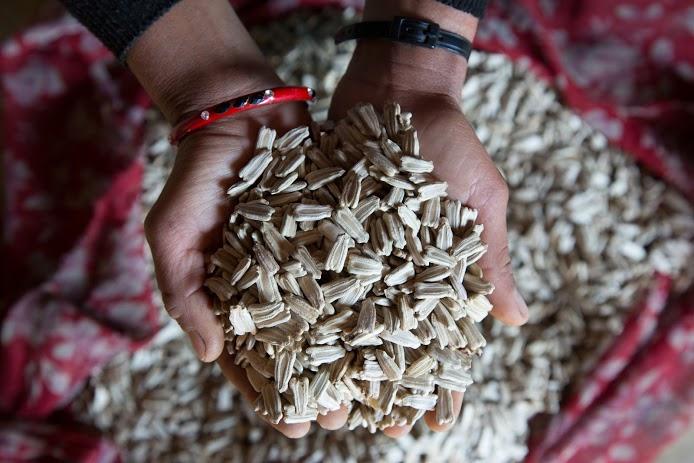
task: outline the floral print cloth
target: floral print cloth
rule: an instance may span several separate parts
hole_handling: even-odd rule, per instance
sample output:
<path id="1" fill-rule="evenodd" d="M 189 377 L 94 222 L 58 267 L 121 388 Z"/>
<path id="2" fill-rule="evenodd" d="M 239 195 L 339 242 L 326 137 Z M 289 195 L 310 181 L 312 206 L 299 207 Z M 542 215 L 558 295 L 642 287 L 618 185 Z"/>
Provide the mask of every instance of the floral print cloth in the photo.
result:
<path id="1" fill-rule="evenodd" d="M 95 462 L 119 461 L 119 453 L 112 443 L 71 420 L 64 409 L 94 370 L 118 353 L 142 346 L 157 330 L 157 314 L 145 261 L 139 193 L 142 174 L 144 111 L 151 103 L 133 78 L 85 29 L 68 17 L 28 29 L 5 43 L 0 51 L 2 77 L 5 196 L 3 251 L 3 306 L 0 345 L 0 461 L 37 460 Z M 654 172 L 694 198 L 691 131 L 694 121 L 694 5 L 684 0 L 606 2 L 595 0 L 499 0 L 492 2 L 475 42 L 479 47 L 529 61 L 538 74 L 554 82 L 568 104 L 599 130 Z M 635 310 L 623 333 L 584 382 L 580 394 L 570 399 L 546 430 L 531 439 L 528 462 L 592 462 L 649 461 L 686 426 L 694 411 L 694 291 L 674 300 L 667 277 L 656 277 L 651 292 Z M 278 15 L 298 6 L 359 5 L 358 1 L 297 0 L 270 2 L 234 1 L 242 17 L 254 21 Z"/>
<path id="2" fill-rule="evenodd" d="M 587 122 L 606 135 L 610 142 L 625 149 L 650 170 L 680 188 L 690 199 L 694 199 L 694 140 L 690 135 L 694 121 L 694 4 L 690 0 L 496 0 L 491 2 L 475 41 L 478 47 L 491 51 L 503 52 L 514 58 L 529 61 L 537 73 L 553 82 L 568 105 L 578 112 Z"/>

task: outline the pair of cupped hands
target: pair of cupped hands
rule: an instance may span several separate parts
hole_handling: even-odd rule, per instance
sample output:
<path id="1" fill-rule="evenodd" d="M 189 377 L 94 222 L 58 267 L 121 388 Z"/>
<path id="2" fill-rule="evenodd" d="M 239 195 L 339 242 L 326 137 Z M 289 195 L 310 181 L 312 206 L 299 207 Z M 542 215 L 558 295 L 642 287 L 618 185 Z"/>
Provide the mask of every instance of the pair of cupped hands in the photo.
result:
<path id="1" fill-rule="evenodd" d="M 189 336 L 199 359 L 208 362 L 217 361 L 229 381 L 235 385 L 247 400 L 252 401 L 257 395 L 248 382 L 244 369 L 236 365 L 224 347 L 224 333 L 211 308 L 211 301 L 203 285 L 205 278 L 205 257 L 221 245 L 222 229 L 229 216 L 230 204 L 225 192 L 252 153 L 258 129 L 262 126 L 274 128 L 280 134 L 292 128 L 310 123 L 310 116 L 305 104 L 288 103 L 250 111 L 226 121 L 219 122 L 191 135 L 181 142 L 173 169 L 159 198 L 146 219 L 145 230 L 153 254 L 158 282 L 167 310 Z M 403 110 L 413 112 L 413 123 L 418 132 L 422 156 L 434 162 L 436 175 L 448 182 L 450 195 L 479 210 L 478 221 L 484 224 L 483 238 L 488 244 L 488 251 L 480 262 L 486 278 L 494 284 L 495 290 L 490 298 L 494 306 L 492 315 L 506 324 L 521 325 L 527 320 L 527 308 L 515 286 L 508 249 L 506 219 L 508 192 L 505 182 L 460 109 L 461 87 L 465 75 L 450 76 L 448 68 L 437 61 L 384 58 L 387 44 L 360 45 L 333 96 L 329 117 L 333 120 L 341 119 L 351 107 L 361 102 L 370 102 L 379 110 L 386 101 L 398 102 Z M 343 409 L 318 417 L 318 424 L 327 429 L 338 429 L 346 423 L 348 410 Z M 284 85 L 272 72 L 263 72 L 264 77 L 249 81 L 247 92 Z M 311 423 L 289 424 L 281 422 L 273 426 L 287 436 L 296 438 L 304 435 L 310 430 Z M 441 431 L 450 427 L 437 424 L 433 411 L 423 417 L 432 430 Z M 398 437 L 408 432 L 410 427 L 392 427 L 384 431 L 387 436 Z M 454 407 L 459 412 L 462 402 L 462 393 L 454 393 Z M 447 59 L 460 59 L 437 50 L 437 55 Z M 423 49 L 420 53 L 434 53 Z"/>

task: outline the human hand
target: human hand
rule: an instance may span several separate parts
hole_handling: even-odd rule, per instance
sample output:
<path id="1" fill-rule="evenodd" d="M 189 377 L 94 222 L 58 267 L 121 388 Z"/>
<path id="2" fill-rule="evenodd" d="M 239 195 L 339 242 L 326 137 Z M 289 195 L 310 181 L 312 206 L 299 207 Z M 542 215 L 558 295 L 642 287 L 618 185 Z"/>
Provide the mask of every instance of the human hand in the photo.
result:
<path id="1" fill-rule="evenodd" d="M 217 360 L 224 374 L 249 402 L 253 403 L 258 394 L 250 385 L 244 368 L 238 366 L 224 348 L 224 332 L 214 313 L 209 294 L 203 286 L 206 276 L 205 256 L 221 246 L 222 230 L 231 212 L 225 191 L 233 182 L 238 172 L 252 154 L 257 132 L 262 125 L 274 128 L 281 134 L 292 128 L 307 124 L 310 118 L 304 106 L 297 104 L 287 104 L 252 111 L 245 115 L 210 126 L 185 138 L 180 144 L 173 169 L 160 196 L 148 215 L 145 224 L 146 237 L 152 251 L 158 283 L 166 309 L 188 335 L 197 354 L 201 360 L 208 362 Z M 318 424 L 329 429 L 341 427 L 347 419 L 346 409 L 318 417 Z M 288 424 L 281 422 L 273 426 L 288 437 L 301 437 L 310 429 L 310 423 Z M 278 85 L 269 83 L 255 88 L 266 88 Z"/>
<path id="2" fill-rule="evenodd" d="M 403 111 L 413 112 L 413 124 L 418 134 L 422 156 L 434 162 L 434 173 L 449 184 L 448 194 L 479 211 L 478 221 L 484 225 L 483 239 L 488 245 L 488 251 L 480 262 L 486 278 L 496 286 L 490 299 L 494 306 L 492 315 L 503 322 L 512 325 L 521 325 L 528 320 L 528 308 L 516 288 L 513 277 L 507 239 L 506 216 L 508 187 L 460 109 L 460 99 L 466 64 L 463 60 L 444 51 L 410 47 L 379 41 L 364 42 L 359 44 L 348 69 L 337 88 L 331 104 L 330 118 L 334 120 L 344 117 L 347 111 L 360 102 L 369 102 L 379 109 L 387 102 L 398 102 Z M 448 429 L 451 425 L 443 426 L 436 423 L 434 411 L 425 414 L 425 420 L 432 430 L 440 431 Z M 395 438 L 407 433 L 411 427 L 402 426 L 386 429 L 384 433 Z M 454 408 L 457 414 L 461 407 L 463 394 L 454 392 Z"/>
<path id="3" fill-rule="evenodd" d="M 258 395 L 248 381 L 245 369 L 237 365 L 224 347 L 224 331 L 213 310 L 211 300 L 203 285 L 206 275 L 205 257 L 221 246 L 223 227 L 231 212 L 226 191 L 252 153 L 258 130 L 263 125 L 273 128 L 280 134 L 311 121 L 304 104 L 293 103 L 256 109 L 227 120 L 220 121 L 190 135 L 181 141 L 172 171 L 161 194 L 145 220 L 145 232 L 152 252 L 158 284 L 161 291 L 165 308 L 189 336 L 198 357 L 205 362 L 217 361 L 227 378 L 251 404 Z M 189 0 L 183 0 L 145 32 L 128 54 L 128 64 L 167 118 L 172 123 L 180 119 L 182 114 L 212 105 L 231 98 L 283 84 L 266 63 L 226 0 L 210 0 L 202 4 Z M 318 418 L 319 425 L 331 429 L 341 427 L 347 419 L 347 412 L 343 409 Z M 289 424 L 270 424 L 288 437 L 300 437 L 308 432 L 311 423 Z M 183 45 L 179 37 L 188 37 Z"/>

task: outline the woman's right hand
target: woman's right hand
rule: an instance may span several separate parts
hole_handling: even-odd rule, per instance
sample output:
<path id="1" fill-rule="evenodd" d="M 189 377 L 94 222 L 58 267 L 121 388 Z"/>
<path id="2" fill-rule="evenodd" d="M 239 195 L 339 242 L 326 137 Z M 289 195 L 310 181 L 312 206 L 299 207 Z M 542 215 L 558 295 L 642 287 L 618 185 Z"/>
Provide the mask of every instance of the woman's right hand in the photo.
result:
<path id="1" fill-rule="evenodd" d="M 251 156 L 259 128 L 264 125 L 283 133 L 292 128 L 309 123 L 310 117 L 304 104 L 288 103 L 253 110 L 230 119 L 219 121 L 183 139 L 179 146 L 173 169 L 160 196 L 146 218 L 145 230 L 154 260 L 156 276 L 166 309 L 188 335 L 199 358 L 205 362 L 217 361 L 225 375 L 251 404 L 258 395 L 250 385 L 244 369 L 236 365 L 224 347 L 224 331 L 212 308 L 211 300 L 203 285 L 206 278 L 205 257 L 222 246 L 222 231 L 231 211 L 226 191 L 235 180 L 239 170 Z M 154 24 L 135 42 L 127 57 L 128 64 L 168 120 L 175 124 L 183 114 L 204 108 L 232 98 L 283 84 L 269 66 L 226 0 L 182 0 Z M 300 437 L 308 432 L 311 423 L 289 424 L 281 422 L 273 426 L 288 437 Z M 348 417 L 345 409 L 318 418 L 319 425 L 331 429 L 341 427 Z"/>
<path id="2" fill-rule="evenodd" d="M 257 395 L 248 382 L 244 368 L 236 366 L 224 347 L 224 334 L 220 322 L 214 314 L 210 297 L 203 285 L 206 278 L 205 257 L 221 246 L 222 231 L 230 213 L 230 202 L 224 191 L 234 182 L 238 172 L 252 154 L 255 138 L 259 128 L 264 125 L 274 128 L 280 133 L 308 122 L 308 113 L 298 104 L 287 104 L 252 111 L 243 116 L 219 122 L 187 137 L 180 144 L 173 169 L 160 196 L 147 216 L 145 223 L 146 236 L 152 252 L 157 280 L 166 310 L 188 335 L 198 357 L 205 362 L 218 361 L 225 375 L 251 403 Z M 287 425 L 281 423 L 275 427 L 289 437 L 298 437 L 308 431 L 308 424 Z"/>

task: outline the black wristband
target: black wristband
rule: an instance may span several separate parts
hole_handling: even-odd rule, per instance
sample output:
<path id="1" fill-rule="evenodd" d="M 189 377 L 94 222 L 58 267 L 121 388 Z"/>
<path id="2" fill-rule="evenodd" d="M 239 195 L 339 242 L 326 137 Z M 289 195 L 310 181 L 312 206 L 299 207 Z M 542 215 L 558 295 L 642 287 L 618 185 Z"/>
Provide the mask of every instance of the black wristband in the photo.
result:
<path id="1" fill-rule="evenodd" d="M 459 55 L 468 60 L 472 46 L 466 38 L 449 31 L 441 30 L 437 23 L 405 17 L 396 17 L 391 21 L 368 21 L 345 26 L 338 31 L 335 36 L 335 43 L 338 44 L 347 40 L 360 39 L 380 38 L 427 48 L 441 48 Z"/>
<path id="2" fill-rule="evenodd" d="M 487 0 L 436 0 L 437 2 L 442 3 L 446 5 L 466 13 L 470 14 L 475 17 L 479 19 L 483 17 L 485 9 L 487 4 Z"/>

